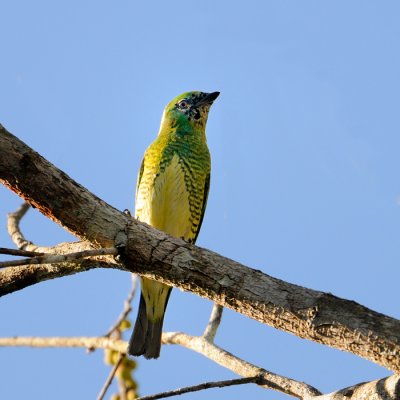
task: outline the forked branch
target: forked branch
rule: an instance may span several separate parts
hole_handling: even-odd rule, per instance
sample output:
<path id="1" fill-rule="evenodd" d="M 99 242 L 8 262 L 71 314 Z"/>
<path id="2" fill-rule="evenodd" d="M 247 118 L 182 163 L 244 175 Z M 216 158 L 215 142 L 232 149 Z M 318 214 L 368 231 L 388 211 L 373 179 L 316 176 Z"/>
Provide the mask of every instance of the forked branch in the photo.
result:
<path id="1" fill-rule="evenodd" d="M 169 236 L 120 212 L 92 194 L 0 126 L 0 146 L 2 153 L 0 160 L 0 181 L 48 217 L 64 227 L 77 237 L 92 244 L 93 248 L 118 247 L 126 267 L 116 264 L 112 266 L 146 276 L 197 294 L 263 323 L 308 339 L 356 354 L 400 374 L 400 321 L 373 311 L 359 304 L 324 293 L 284 282 L 214 253 Z M 9 293 L 22 287 L 15 283 L 10 285 L 8 274 L 13 275 L 13 279 L 27 280 L 24 274 L 37 281 L 83 270 L 81 266 L 74 271 L 58 267 L 57 275 L 51 270 L 41 270 L 42 274 L 32 277 L 36 270 L 36 266 L 31 270 L 24 266 L 17 277 L 10 268 L 0 271 L 0 292 Z M 6 290 L 1 286 L 6 280 Z M 96 267 L 92 264 L 86 268 Z"/>

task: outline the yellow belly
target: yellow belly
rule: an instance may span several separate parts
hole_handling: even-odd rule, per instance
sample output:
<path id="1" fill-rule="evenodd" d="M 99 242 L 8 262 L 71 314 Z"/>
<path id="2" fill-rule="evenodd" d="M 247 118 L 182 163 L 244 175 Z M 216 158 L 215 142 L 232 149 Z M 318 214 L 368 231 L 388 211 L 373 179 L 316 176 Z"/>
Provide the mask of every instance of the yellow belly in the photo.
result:
<path id="1" fill-rule="evenodd" d="M 175 237 L 183 238 L 187 240 L 193 236 L 191 231 L 192 225 L 190 210 L 188 190 L 185 183 L 184 174 L 179 163 L 179 157 L 175 154 L 169 165 L 157 177 L 153 178 L 144 176 L 139 186 L 137 194 L 135 215 L 140 220 Z"/>

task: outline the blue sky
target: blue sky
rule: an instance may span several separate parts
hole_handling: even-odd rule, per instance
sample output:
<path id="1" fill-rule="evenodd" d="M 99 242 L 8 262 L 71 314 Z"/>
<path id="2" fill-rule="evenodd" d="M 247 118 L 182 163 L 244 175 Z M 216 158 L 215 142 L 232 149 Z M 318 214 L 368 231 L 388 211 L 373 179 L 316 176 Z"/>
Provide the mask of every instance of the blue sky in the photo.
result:
<path id="1" fill-rule="evenodd" d="M 156 136 L 163 108 L 175 96 L 187 90 L 221 91 L 210 113 L 207 130 L 213 165 L 209 202 L 198 244 L 279 278 L 357 301 L 377 311 L 399 318 L 398 293 L 400 254 L 400 143 L 398 109 L 400 92 L 399 3 L 368 1 L 255 1 L 241 2 L 204 0 L 200 2 L 68 1 L 15 1 L 2 5 L 0 85 L 0 123 L 87 188 L 118 209 L 134 208 L 133 198 L 138 168 L 145 149 Z M 40 284 L 0 300 L 1 335 L 100 335 L 106 331 L 118 315 L 131 283 L 128 274 L 120 272 L 99 270 Z M 306 341 L 258 323 L 227 310 L 215 342 L 233 353 L 274 372 L 308 382 L 325 392 L 390 374 L 386 370 L 355 356 Z M 2 349 L 0 398 L 29 398 L 90 399 L 97 395 L 108 373 L 100 352 L 87 355 L 84 350 Z M 137 375 L 142 395 L 210 380 L 228 379 L 235 376 L 199 355 L 182 348 L 167 346 L 158 361 L 139 360 Z M 208 318 L 212 303 L 174 289 L 168 308 L 164 329 L 200 334 Z M 45 246 L 74 239 L 35 211 L 31 211 L 22 225 L 27 238 Z M 284 399 L 289 397 L 249 385 L 187 395 L 188 399 L 212 398 L 221 399 L 243 396 L 267 399 Z M 6 234 L 5 215 L 20 205 L 20 199 L 6 189 L 0 187 L 1 247 L 12 246 Z"/>

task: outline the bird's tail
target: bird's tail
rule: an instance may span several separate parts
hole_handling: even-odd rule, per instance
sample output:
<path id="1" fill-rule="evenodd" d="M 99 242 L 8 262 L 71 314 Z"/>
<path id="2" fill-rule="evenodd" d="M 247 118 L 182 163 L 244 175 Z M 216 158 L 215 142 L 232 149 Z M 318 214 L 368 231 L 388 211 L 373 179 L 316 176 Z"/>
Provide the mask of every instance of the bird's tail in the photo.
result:
<path id="1" fill-rule="evenodd" d="M 145 298 L 143 292 L 145 288 L 142 283 L 142 291 L 139 305 L 139 309 L 133 333 L 130 339 L 128 347 L 128 354 L 135 356 L 144 355 L 145 359 L 158 358 L 160 354 L 162 329 L 165 310 L 171 290 L 169 286 L 152 281 L 157 285 L 161 285 L 165 286 L 166 295 L 158 297 L 158 299 L 149 299 L 149 302 L 152 301 L 156 303 L 157 314 L 155 312 L 154 303 L 147 310 Z"/>

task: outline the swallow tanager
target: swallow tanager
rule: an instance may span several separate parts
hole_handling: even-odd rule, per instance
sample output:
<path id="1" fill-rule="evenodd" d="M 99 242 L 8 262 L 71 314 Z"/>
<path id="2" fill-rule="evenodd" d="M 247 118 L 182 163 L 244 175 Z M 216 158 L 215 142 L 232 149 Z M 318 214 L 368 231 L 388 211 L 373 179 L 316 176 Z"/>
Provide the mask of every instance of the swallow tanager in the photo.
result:
<path id="1" fill-rule="evenodd" d="M 209 111 L 212 104 L 220 92 L 208 93 L 193 91 L 181 94 L 168 103 L 164 110 L 158 135 L 154 142 L 147 148 L 140 168 L 136 191 L 135 218 L 144 222 L 177 238 L 181 238 L 190 243 L 195 243 L 203 220 L 209 190 L 211 165 L 205 130 Z M 141 281 L 141 295 L 138 314 L 133 333 L 129 343 L 128 353 L 135 356 L 144 355 L 145 358 L 158 358 L 160 353 L 162 328 L 165 311 L 172 287 L 165 284 L 143 277 Z"/>

